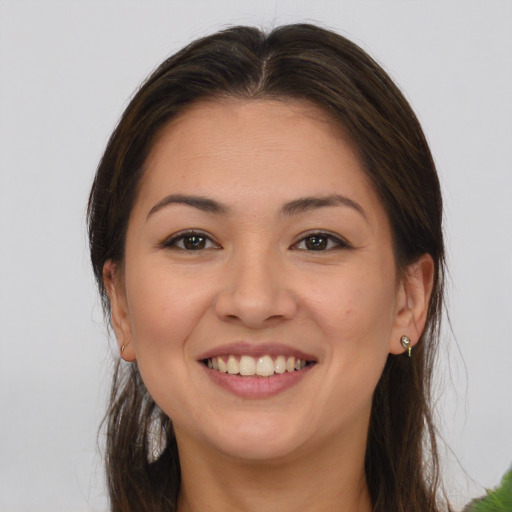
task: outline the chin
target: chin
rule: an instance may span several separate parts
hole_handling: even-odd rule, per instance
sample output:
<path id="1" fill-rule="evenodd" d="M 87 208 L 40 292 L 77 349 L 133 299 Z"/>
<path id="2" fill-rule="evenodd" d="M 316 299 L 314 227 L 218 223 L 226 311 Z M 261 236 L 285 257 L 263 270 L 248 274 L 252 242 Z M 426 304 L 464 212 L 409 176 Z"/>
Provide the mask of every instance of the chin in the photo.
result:
<path id="1" fill-rule="evenodd" d="M 264 418 L 260 418 L 243 422 L 239 421 L 231 423 L 228 429 L 224 423 L 217 431 L 207 433 L 207 442 L 226 456 L 241 460 L 267 462 L 288 458 L 299 452 L 307 441 L 309 437 L 301 425 L 292 425 L 288 422 L 280 422 L 273 418 Z"/>
<path id="2" fill-rule="evenodd" d="M 217 449 L 226 456 L 244 461 L 253 462 L 269 462 L 285 459 L 294 455 L 301 444 L 288 439 L 281 442 L 275 439 L 271 443 L 266 435 L 257 438 L 230 440 L 226 442 L 218 443 Z"/>

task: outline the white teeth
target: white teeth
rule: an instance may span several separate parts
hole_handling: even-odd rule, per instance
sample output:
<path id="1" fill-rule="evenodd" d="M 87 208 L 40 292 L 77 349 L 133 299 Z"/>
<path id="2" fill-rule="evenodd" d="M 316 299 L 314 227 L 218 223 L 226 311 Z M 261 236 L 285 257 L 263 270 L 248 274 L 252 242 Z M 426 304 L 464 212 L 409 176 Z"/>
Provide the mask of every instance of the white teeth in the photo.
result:
<path id="1" fill-rule="evenodd" d="M 274 362 L 270 356 L 267 355 L 259 358 L 256 367 L 256 374 L 260 376 L 268 377 L 274 374 Z"/>
<path id="2" fill-rule="evenodd" d="M 219 371 L 222 372 L 227 373 L 227 366 L 223 359 L 220 357 L 219 356 L 218 361 Z"/>
<path id="3" fill-rule="evenodd" d="M 256 363 L 254 359 L 254 358 L 245 355 L 241 357 L 240 362 L 240 374 L 245 376 L 250 375 L 255 375 L 256 373 Z"/>
<path id="4" fill-rule="evenodd" d="M 239 372 L 239 365 L 237 359 L 232 355 L 230 355 L 228 359 L 227 368 L 227 372 L 230 374 L 238 374 Z"/>
<path id="5" fill-rule="evenodd" d="M 286 360 L 284 356 L 278 356 L 274 362 L 274 369 L 275 373 L 280 374 L 284 373 L 286 370 Z"/>
<path id="6" fill-rule="evenodd" d="M 257 359 L 247 355 L 243 355 L 239 357 L 234 355 L 229 355 L 226 363 L 224 358 L 219 356 L 211 358 L 206 361 L 208 368 L 233 375 L 251 376 L 270 377 L 275 373 L 280 374 L 287 372 L 299 371 L 307 366 L 307 361 L 293 356 L 288 357 L 280 355 L 273 359 L 268 354 Z"/>

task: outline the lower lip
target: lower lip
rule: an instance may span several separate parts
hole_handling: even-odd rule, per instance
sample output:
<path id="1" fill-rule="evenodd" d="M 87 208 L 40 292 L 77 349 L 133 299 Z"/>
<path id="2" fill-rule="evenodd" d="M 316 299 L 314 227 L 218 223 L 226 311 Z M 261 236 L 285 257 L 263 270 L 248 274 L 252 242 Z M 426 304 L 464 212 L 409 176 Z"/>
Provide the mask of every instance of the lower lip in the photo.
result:
<path id="1" fill-rule="evenodd" d="M 296 385 L 311 371 L 315 364 L 311 364 L 299 371 L 287 372 L 280 374 L 275 374 L 269 377 L 246 376 L 234 375 L 213 370 L 201 363 L 208 376 L 214 383 L 236 395 L 248 399 L 259 399 L 271 397 L 279 394 Z"/>

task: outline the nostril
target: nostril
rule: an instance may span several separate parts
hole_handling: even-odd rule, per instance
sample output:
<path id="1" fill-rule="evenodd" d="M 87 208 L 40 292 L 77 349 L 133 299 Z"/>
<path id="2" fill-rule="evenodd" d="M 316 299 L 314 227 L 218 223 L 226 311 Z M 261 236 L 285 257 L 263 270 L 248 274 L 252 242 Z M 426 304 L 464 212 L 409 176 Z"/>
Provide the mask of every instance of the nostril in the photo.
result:
<path id="1" fill-rule="evenodd" d="M 295 299 L 291 295 L 284 291 L 274 291 L 274 293 L 264 293 L 255 286 L 255 290 L 251 293 L 245 289 L 243 294 L 240 289 L 230 290 L 224 290 L 217 298 L 214 304 L 214 308 L 217 316 L 224 321 L 235 322 L 239 322 L 251 328 L 259 328 L 263 326 L 268 326 L 293 317 L 297 310 L 297 305 Z"/>

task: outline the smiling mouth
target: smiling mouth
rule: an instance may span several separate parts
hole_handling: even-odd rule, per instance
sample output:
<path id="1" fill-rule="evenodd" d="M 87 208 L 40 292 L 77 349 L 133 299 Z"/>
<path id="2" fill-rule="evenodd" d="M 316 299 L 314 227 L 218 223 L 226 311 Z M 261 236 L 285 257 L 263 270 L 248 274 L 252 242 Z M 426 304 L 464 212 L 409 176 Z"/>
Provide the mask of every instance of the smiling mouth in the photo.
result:
<path id="1" fill-rule="evenodd" d="M 278 355 L 277 357 L 273 357 L 266 355 L 259 357 L 254 357 L 247 355 L 238 356 L 234 355 L 218 356 L 205 359 L 202 362 L 210 369 L 222 373 L 233 375 L 252 377 L 269 377 L 286 373 L 297 372 L 315 363 L 314 361 L 309 361 L 291 356 Z"/>

